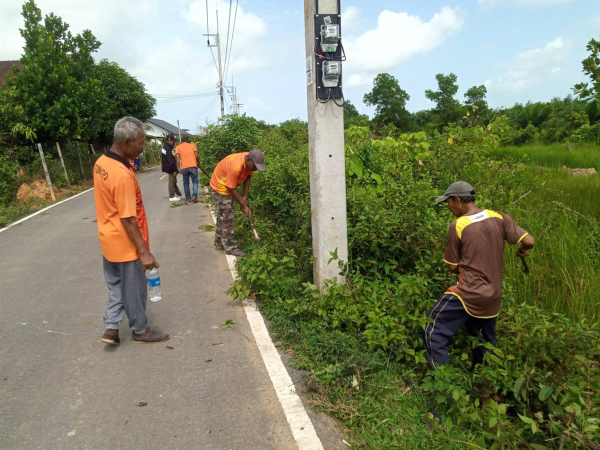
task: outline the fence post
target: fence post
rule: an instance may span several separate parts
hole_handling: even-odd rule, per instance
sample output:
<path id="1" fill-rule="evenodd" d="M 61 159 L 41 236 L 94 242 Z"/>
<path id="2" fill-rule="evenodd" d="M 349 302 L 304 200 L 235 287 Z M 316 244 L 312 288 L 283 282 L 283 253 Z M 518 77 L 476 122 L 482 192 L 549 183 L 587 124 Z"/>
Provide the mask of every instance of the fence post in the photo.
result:
<path id="1" fill-rule="evenodd" d="M 56 143 L 56 148 L 57 148 L 61 163 L 61 164 L 63 168 L 66 179 L 68 184 L 71 184 L 69 179 L 67 171 L 62 154 L 59 143 L 57 141 Z"/>
<path id="2" fill-rule="evenodd" d="M 90 164 L 92 177 L 93 179 L 93 172 L 94 174 L 93 167 L 94 167 L 92 161 L 89 151 L 87 151 L 88 159 Z"/>
<path id="3" fill-rule="evenodd" d="M 75 146 L 75 148 L 76 148 L 80 166 L 83 181 L 87 180 L 85 178 L 84 170 L 80 153 L 79 143 L 77 142 Z"/>
<path id="4" fill-rule="evenodd" d="M 46 179 L 50 192 L 52 200 L 55 201 L 56 199 L 53 188 L 49 173 L 47 167 L 45 158 L 42 147 L 40 143 L 37 144 L 37 145 L 40 155 Z"/>

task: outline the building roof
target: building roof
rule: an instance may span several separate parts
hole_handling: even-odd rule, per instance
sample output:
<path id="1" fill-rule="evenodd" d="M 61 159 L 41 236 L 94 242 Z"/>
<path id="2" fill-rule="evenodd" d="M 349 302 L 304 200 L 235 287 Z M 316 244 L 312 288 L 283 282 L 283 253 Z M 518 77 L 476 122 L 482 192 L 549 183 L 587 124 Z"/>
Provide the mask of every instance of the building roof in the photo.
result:
<path id="1" fill-rule="evenodd" d="M 16 64 L 19 68 L 21 70 L 24 68 L 21 62 L 17 60 L 12 60 L 10 61 L 0 61 L 0 88 L 5 84 L 7 74 L 13 74 L 13 64 Z"/>
<path id="2" fill-rule="evenodd" d="M 148 120 L 155 125 L 164 129 L 171 133 L 176 134 L 180 133 L 177 127 L 163 120 L 161 120 L 156 118 L 152 118 Z M 190 134 L 188 129 L 181 128 L 181 133 L 184 134 Z"/>

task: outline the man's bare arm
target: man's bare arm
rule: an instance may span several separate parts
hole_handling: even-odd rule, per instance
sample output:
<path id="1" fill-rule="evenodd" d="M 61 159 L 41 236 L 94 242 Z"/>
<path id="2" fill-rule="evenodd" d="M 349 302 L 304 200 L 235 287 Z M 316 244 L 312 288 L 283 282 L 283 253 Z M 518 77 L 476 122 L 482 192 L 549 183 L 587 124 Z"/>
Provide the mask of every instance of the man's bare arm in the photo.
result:
<path id="1" fill-rule="evenodd" d="M 179 173 L 181 173 L 181 159 L 179 153 L 177 153 L 176 156 L 176 162 Z"/>
<path id="2" fill-rule="evenodd" d="M 251 176 L 248 176 L 244 181 L 244 195 L 242 201 L 243 199 L 244 204 L 247 204 L 247 200 L 249 188 L 251 183 Z"/>
<path id="3" fill-rule="evenodd" d="M 144 240 L 135 217 L 121 218 L 120 219 L 129 238 L 134 245 L 140 256 L 141 261 L 145 269 L 149 270 L 155 267 L 159 267 L 158 263 L 147 247 Z"/>
<path id="4" fill-rule="evenodd" d="M 456 273 L 458 274 L 460 271 L 459 265 L 455 264 L 447 264 L 447 266 L 451 272 Z"/>
<path id="5" fill-rule="evenodd" d="M 527 234 L 521 241 L 518 245 L 517 248 L 517 256 L 521 257 L 521 258 L 525 257 L 529 255 L 529 250 L 533 248 L 535 245 L 535 240 L 531 234 Z"/>

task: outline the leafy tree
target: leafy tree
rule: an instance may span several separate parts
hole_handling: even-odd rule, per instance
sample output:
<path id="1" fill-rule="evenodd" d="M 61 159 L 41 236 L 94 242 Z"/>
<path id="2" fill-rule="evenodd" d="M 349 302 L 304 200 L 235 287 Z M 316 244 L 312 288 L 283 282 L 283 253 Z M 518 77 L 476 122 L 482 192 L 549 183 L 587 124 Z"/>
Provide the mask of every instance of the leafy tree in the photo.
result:
<path id="1" fill-rule="evenodd" d="M 591 79 L 591 86 L 584 82 L 576 84 L 574 87 L 574 93 L 584 100 L 595 99 L 600 99 L 600 41 L 591 38 L 586 47 L 590 54 L 587 58 L 582 61 L 583 73 Z"/>
<path id="2" fill-rule="evenodd" d="M 378 74 L 374 81 L 374 86 L 371 92 L 364 95 L 364 103 L 368 106 L 376 106 L 376 112 L 374 122 L 379 126 L 388 124 L 392 124 L 401 129 L 408 129 L 411 115 L 406 109 L 406 103 L 410 98 L 407 92 L 402 90 L 397 79 L 393 76 L 386 73 Z"/>
<path id="3" fill-rule="evenodd" d="M 34 130 L 41 141 L 54 140 L 71 136 L 86 134 L 93 135 L 97 122 L 97 112 L 101 97 L 99 83 L 89 77 L 94 65 L 92 54 L 99 48 L 100 44 L 89 30 L 75 36 L 68 30 L 69 26 L 52 13 L 46 16 L 42 24 L 42 13 L 33 0 L 28 0 L 23 5 L 22 12 L 25 22 L 20 32 L 25 41 L 24 53 L 21 59 L 23 70 L 7 81 L 7 86 L 15 89 L 15 101 L 22 105 L 25 123 L 20 125 Z"/>
<path id="4" fill-rule="evenodd" d="M 438 91 L 426 90 L 425 93 L 426 98 L 436 103 L 434 110 L 439 116 L 443 125 L 456 121 L 462 114 L 459 101 L 454 98 L 454 95 L 458 92 L 457 76 L 451 72 L 449 75 L 439 74 L 436 75 L 436 79 L 438 83 Z"/>
<path id="5" fill-rule="evenodd" d="M 349 100 L 344 100 L 344 122 L 345 128 L 352 126 L 369 126 L 369 119 L 368 115 L 364 114 L 360 114 L 354 104 Z"/>
<path id="6" fill-rule="evenodd" d="M 145 90 L 145 86 L 116 63 L 105 59 L 93 68 L 92 76 L 98 80 L 104 97 L 100 110 L 98 131 L 100 140 L 107 143 L 112 141 L 113 128 L 117 120 L 126 115 L 133 116 L 144 122 L 155 115 L 156 100 Z"/>

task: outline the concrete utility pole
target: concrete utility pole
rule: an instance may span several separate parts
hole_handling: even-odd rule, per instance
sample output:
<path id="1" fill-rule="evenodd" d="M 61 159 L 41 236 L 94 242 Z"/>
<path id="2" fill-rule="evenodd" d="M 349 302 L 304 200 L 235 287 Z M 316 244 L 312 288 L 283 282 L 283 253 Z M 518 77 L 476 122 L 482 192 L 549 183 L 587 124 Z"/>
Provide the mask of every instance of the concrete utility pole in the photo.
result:
<path id="1" fill-rule="evenodd" d="M 203 34 L 203 36 L 211 37 L 216 37 L 216 45 L 211 45 L 209 40 L 207 43 L 208 47 L 217 47 L 218 57 L 219 84 L 220 93 L 221 109 L 221 119 L 224 120 L 224 93 L 223 74 L 221 58 L 221 54 L 220 39 L 218 21 L 218 10 L 217 13 L 217 34 Z"/>
<path id="2" fill-rule="evenodd" d="M 338 283 L 345 283 L 345 278 L 339 275 L 338 261 L 328 264 L 332 252 L 336 251 L 339 260 L 346 262 L 348 258 L 344 139 L 343 108 L 338 106 L 332 101 L 321 103 L 316 97 L 317 84 L 314 79 L 316 72 L 314 52 L 315 44 L 314 15 L 319 14 L 335 15 L 340 14 L 338 10 L 338 0 L 319 0 L 317 9 L 316 0 L 305 0 L 305 27 L 307 67 L 307 93 L 308 115 L 310 183 L 312 219 L 312 232 L 314 263 L 314 280 L 319 289 L 323 290 L 325 280 L 337 278 Z"/>
<path id="3" fill-rule="evenodd" d="M 239 111 L 237 99 L 236 90 L 233 81 L 233 75 L 232 77 L 232 85 L 230 86 L 225 86 L 226 89 L 231 90 L 230 92 L 232 101 L 232 110 L 233 114 L 239 115 Z"/>
<path id="4" fill-rule="evenodd" d="M 178 119 L 177 121 L 178 128 L 179 140 L 180 145 L 182 141 L 181 138 L 181 134 L 180 123 Z"/>

